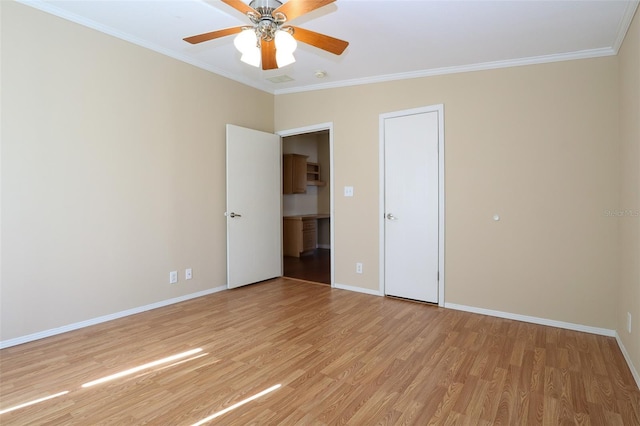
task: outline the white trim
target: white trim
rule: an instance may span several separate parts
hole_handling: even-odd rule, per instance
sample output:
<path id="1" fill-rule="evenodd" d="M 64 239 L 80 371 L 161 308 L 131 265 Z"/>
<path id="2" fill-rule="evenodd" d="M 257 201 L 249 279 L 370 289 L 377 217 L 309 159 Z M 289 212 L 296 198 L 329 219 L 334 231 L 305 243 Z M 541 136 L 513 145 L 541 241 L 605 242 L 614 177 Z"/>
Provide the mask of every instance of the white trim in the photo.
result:
<path id="1" fill-rule="evenodd" d="M 391 74 L 319 84 L 307 86 L 273 90 L 273 94 L 278 95 L 337 88 L 393 81 L 461 73 L 541 64 L 574 60 L 595 58 L 607 56 L 613 56 L 618 53 L 612 48 L 600 48 L 567 53 L 547 55 L 509 60 L 488 62 L 458 66 L 446 67 L 416 71 L 412 72 Z"/>
<path id="2" fill-rule="evenodd" d="M 334 147 L 333 122 L 327 122 L 318 124 L 292 129 L 282 130 L 275 133 L 281 137 L 292 136 L 328 130 L 329 132 L 329 169 L 330 207 L 330 218 L 331 222 L 330 231 L 330 244 L 328 248 L 335 247 L 335 225 L 334 196 L 335 192 L 334 163 Z M 335 282 L 335 250 L 331 250 L 330 256 L 331 274 L 331 287 L 336 287 Z"/>
<path id="3" fill-rule="evenodd" d="M 632 21 L 639 4 L 640 4 L 640 1 L 636 1 L 627 3 L 627 7 L 619 25 L 616 39 L 612 47 L 612 48 L 617 56 L 619 50 L 622 45 L 624 40 Z"/>
<path id="4" fill-rule="evenodd" d="M 384 216 L 385 212 L 384 193 L 385 182 L 384 145 L 384 119 L 432 112 L 438 112 L 438 223 L 439 234 L 438 239 L 438 267 L 439 271 L 438 294 L 438 306 L 445 307 L 445 218 L 445 167 L 444 156 L 445 152 L 444 125 L 444 104 L 437 104 L 429 106 L 381 114 L 379 116 L 379 242 L 379 293 L 385 295 L 384 266 L 385 258 L 384 254 L 385 240 L 384 236 L 385 222 Z"/>
<path id="5" fill-rule="evenodd" d="M 445 149 L 444 145 L 445 141 L 444 126 L 444 105 L 440 104 L 438 110 L 438 127 L 439 131 L 438 140 L 438 163 L 439 172 L 438 176 L 439 184 L 438 192 L 439 196 L 438 202 L 439 206 L 439 254 L 439 292 L 438 306 L 444 307 L 445 301 L 445 222 L 446 218 L 445 211 Z"/>
<path id="6" fill-rule="evenodd" d="M 334 283 L 334 288 L 350 291 L 366 294 L 376 296 L 384 296 L 384 294 L 377 290 L 366 289 L 364 288 L 352 286 L 342 284 Z"/>
<path id="7" fill-rule="evenodd" d="M 636 382 L 636 384 L 640 389 L 640 375 L 638 371 L 633 364 L 632 360 L 625 347 L 619 335 L 616 330 L 615 337 L 619 347 Z"/>
<path id="8" fill-rule="evenodd" d="M 384 120 L 381 114 L 379 120 L 379 169 L 378 173 L 379 177 L 379 210 L 378 214 L 379 224 L 379 252 L 378 256 L 379 260 L 379 281 L 378 290 L 381 294 L 385 295 L 385 247 L 386 241 L 384 237 L 385 233 L 385 198 L 384 194 L 385 180 L 385 140 L 384 136 L 385 132 Z"/>
<path id="9" fill-rule="evenodd" d="M 450 309 L 451 309 L 480 314 L 513 320 L 560 328 L 583 332 L 611 337 L 614 337 L 616 333 L 615 330 L 589 326 L 578 324 L 542 318 L 512 313 L 481 308 L 477 307 L 462 305 L 451 303 L 445 303 L 444 307 Z"/>
<path id="10" fill-rule="evenodd" d="M 292 129 L 277 131 L 276 134 L 282 137 L 294 136 L 304 134 L 317 132 L 325 130 L 329 130 L 331 135 L 333 131 L 333 122 L 324 122 L 326 123 L 321 123 Z"/>
<path id="11" fill-rule="evenodd" d="M 136 314 L 177 303 L 196 298 L 219 292 L 227 289 L 226 285 L 182 296 L 154 303 L 147 305 L 126 310 L 79 322 L 56 328 L 43 331 L 3 341 L 0 341 L 0 349 L 10 347 L 75 330 L 99 324 L 105 322 Z"/>

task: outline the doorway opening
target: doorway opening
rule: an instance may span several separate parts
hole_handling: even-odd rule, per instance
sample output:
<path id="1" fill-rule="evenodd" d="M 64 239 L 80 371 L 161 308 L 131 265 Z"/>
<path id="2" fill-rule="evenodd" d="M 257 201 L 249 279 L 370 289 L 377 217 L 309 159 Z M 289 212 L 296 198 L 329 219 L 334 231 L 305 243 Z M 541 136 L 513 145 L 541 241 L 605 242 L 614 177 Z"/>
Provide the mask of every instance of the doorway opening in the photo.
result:
<path id="1" fill-rule="evenodd" d="M 283 192 L 282 198 L 283 234 L 283 276 L 306 281 L 328 285 L 333 285 L 332 220 L 333 205 L 332 192 L 332 138 L 331 125 L 319 125 L 311 128 L 299 129 L 279 133 L 282 138 Z"/>

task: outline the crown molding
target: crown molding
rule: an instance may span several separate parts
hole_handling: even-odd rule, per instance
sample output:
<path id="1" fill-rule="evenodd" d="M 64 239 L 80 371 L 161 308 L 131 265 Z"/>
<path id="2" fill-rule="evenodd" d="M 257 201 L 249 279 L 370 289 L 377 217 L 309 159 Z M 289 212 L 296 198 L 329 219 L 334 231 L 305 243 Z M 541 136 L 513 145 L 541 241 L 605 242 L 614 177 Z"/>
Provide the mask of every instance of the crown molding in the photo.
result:
<path id="1" fill-rule="evenodd" d="M 377 83 L 427 77 L 441 75 L 461 73 L 513 67 L 548 63 L 617 55 L 613 48 L 601 48 L 595 49 L 565 53 L 522 58 L 518 59 L 480 63 L 467 65 L 438 68 L 405 73 L 391 74 L 371 77 L 360 79 L 345 80 L 336 82 L 295 88 L 275 90 L 273 94 L 277 95 L 319 90 Z"/>
<path id="2" fill-rule="evenodd" d="M 612 48 L 615 52 L 617 54 L 622 44 L 630 26 L 639 4 L 640 4 L 640 1 L 628 2 L 624 15 L 619 24 L 616 40 L 615 40 Z"/>

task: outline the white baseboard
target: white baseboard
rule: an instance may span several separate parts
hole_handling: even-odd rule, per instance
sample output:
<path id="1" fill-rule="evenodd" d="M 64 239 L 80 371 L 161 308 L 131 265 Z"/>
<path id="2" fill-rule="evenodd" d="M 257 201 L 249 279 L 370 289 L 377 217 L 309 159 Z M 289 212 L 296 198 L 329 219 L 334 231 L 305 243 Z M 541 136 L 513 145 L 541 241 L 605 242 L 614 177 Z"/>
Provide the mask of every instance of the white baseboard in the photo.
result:
<path id="1" fill-rule="evenodd" d="M 450 303 L 445 303 L 444 307 L 457 310 L 475 313 L 526 322 L 578 331 L 612 337 L 615 337 L 616 333 L 615 330 L 595 327 L 572 323 L 547 319 L 543 318 L 492 310 L 469 306 Z"/>
<path id="2" fill-rule="evenodd" d="M 636 382 L 636 384 L 640 389 L 640 375 L 638 371 L 634 365 L 619 335 L 616 330 L 615 335 L 616 340 L 625 359 Z"/>
<path id="3" fill-rule="evenodd" d="M 116 319 L 162 307 L 211 294 L 227 289 L 226 285 L 210 289 L 167 300 L 162 301 L 139 307 L 134 308 L 79 322 L 60 327 L 47 330 L 3 341 L 0 341 L 0 349 L 6 348 L 71 331 L 90 326 Z"/>
<path id="4" fill-rule="evenodd" d="M 362 293 L 377 296 L 382 296 L 384 295 L 377 290 L 374 290 L 357 287 L 335 283 L 334 284 L 333 288 L 336 288 L 350 291 Z"/>

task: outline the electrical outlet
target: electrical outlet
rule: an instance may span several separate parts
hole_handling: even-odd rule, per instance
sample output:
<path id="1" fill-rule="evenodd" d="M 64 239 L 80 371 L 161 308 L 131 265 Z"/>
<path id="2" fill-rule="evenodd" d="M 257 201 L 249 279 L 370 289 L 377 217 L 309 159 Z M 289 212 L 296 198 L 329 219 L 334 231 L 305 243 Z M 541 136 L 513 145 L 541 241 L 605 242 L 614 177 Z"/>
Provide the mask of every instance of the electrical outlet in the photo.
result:
<path id="1" fill-rule="evenodd" d="M 631 333 L 632 317 L 631 313 L 629 312 L 627 312 L 627 329 L 628 333 Z"/>
<path id="2" fill-rule="evenodd" d="M 170 274 L 169 282 L 170 284 L 174 284 L 178 282 L 178 271 L 171 271 Z"/>
<path id="3" fill-rule="evenodd" d="M 185 271 L 185 279 L 188 280 L 192 279 L 192 270 L 191 268 L 187 268 Z"/>
<path id="4" fill-rule="evenodd" d="M 344 196 L 347 197 L 353 197 L 354 195 L 354 190 L 353 186 L 345 186 L 344 189 Z"/>
<path id="5" fill-rule="evenodd" d="M 356 263 L 356 273 L 361 274 L 363 273 L 363 264 L 361 263 Z"/>

